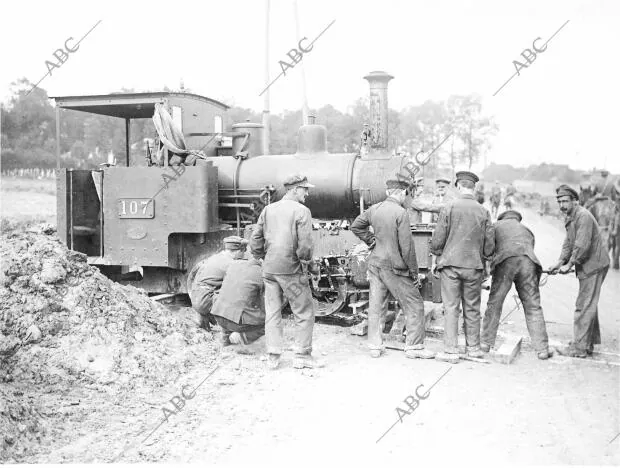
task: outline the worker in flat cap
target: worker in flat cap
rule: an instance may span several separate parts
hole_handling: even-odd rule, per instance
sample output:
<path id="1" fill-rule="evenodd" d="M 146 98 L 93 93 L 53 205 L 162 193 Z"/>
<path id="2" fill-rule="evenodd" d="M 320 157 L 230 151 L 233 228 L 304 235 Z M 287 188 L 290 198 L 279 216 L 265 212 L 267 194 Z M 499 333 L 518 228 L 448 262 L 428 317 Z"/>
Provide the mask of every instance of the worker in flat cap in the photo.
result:
<path id="1" fill-rule="evenodd" d="M 500 214 L 494 226 L 495 250 L 491 264 L 492 281 L 490 294 L 482 325 L 481 342 L 481 351 L 488 352 L 495 344 L 499 324 L 505 299 L 514 283 L 516 289 L 523 306 L 527 328 L 534 348 L 539 359 L 548 359 L 550 355 L 548 347 L 548 337 L 543 312 L 540 303 L 539 281 L 542 270 L 541 264 L 534 252 L 535 236 L 522 222 L 522 214 L 515 210 L 507 210 Z"/>
<path id="2" fill-rule="evenodd" d="M 481 289 L 485 267 L 484 262 L 490 258 L 494 250 L 495 238 L 489 212 L 474 198 L 475 184 L 479 180 L 476 174 L 468 171 L 461 171 L 456 173 L 456 185 L 461 197 L 449 203 L 442 209 L 431 240 L 431 251 L 436 257 L 432 267 L 433 275 L 438 271 L 441 278 L 441 292 L 445 309 L 444 344 L 444 352 L 437 355 L 436 359 L 454 363 L 459 360 L 457 343 L 460 306 L 462 303 L 465 325 L 465 331 L 468 354 L 472 357 L 484 356 L 480 348 L 480 313 Z"/>
<path id="3" fill-rule="evenodd" d="M 368 259 L 368 274 L 370 282 L 370 300 L 368 316 L 368 343 L 371 357 L 379 358 L 385 350 L 382 334 L 386 319 L 389 298 L 390 294 L 398 301 L 405 315 L 407 332 L 406 338 L 405 355 L 409 358 L 432 358 L 435 354 L 425 348 L 424 305 L 419 289 L 418 267 L 408 212 L 403 206 L 412 187 L 405 179 L 397 178 L 386 181 L 386 200 L 372 206 L 357 217 L 351 225 L 350 230 L 359 238 L 369 246 L 372 251 Z"/>
<path id="4" fill-rule="evenodd" d="M 251 253 L 254 257 L 263 259 L 263 280 L 265 285 L 266 321 L 265 326 L 267 351 L 269 356 L 268 365 L 273 370 L 279 366 L 281 355 L 285 348 L 283 332 L 282 310 L 287 299 L 295 318 L 296 330 L 294 345 L 295 358 L 293 362 L 294 367 L 300 369 L 307 367 L 322 367 L 323 362 L 312 357 L 312 338 L 315 313 L 313 300 L 309 284 L 308 273 L 318 274 L 318 265 L 313 261 L 312 216 L 310 211 L 304 204 L 310 188 L 314 187 L 304 175 L 295 174 L 286 178 L 283 183 L 286 193 L 281 200 L 266 206 L 261 213 L 252 234 L 250 244 Z"/>
<path id="5" fill-rule="evenodd" d="M 567 185 L 562 185 L 556 189 L 556 196 L 561 212 L 566 216 L 565 220 L 566 236 L 558 262 L 549 269 L 551 273 L 568 273 L 574 265 L 579 283 L 579 291 L 576 301 L 574 319 L 574 333 L 573 340 L 566 349 L 559 349 L 560 353 L 575 357 L 585 357 L 593 352 L 594 344 L 601 344 L 600 330 L 598 316 L 598 304 L 601 288 L 607 274 L 610 262 L 608 252 L 601 235 L 598 223 L 592 214 L 583 207 L 579 206 L 579 195 L 574 189 Z"/>
<path id="6" fill-rule="evenodd" d="M 211 313 L 222 329 L 220 340 L 222 346 L 237 345 L 246 351 L 246 346 L 256 341 L 265 334 L 264 283 L 262 277 L 262 260 L 253 258 L 249 259 L 242 258 L 233 261 L 228 267 L 218 296 L 214 303 Z"/>
<path id="7" fill-rule="evenodd" d="M 223 250 L 201 262 L 194 269 L 196 275 L 192 278 L 190 272 L 190 284 L 189 293 L 192 305 L 195 311 L 199 314 L 200 322 L 200 327 L 205 329 L 210 330 L 209 322 L 215 323 L 215 320 L 211 317 L 210 313 L 218 292 L 222 285 L 227 269 L 234 260 L 244 257 L 246 247 L 248 241 L 238 236 L 230 236 L 223 239 Z"/>

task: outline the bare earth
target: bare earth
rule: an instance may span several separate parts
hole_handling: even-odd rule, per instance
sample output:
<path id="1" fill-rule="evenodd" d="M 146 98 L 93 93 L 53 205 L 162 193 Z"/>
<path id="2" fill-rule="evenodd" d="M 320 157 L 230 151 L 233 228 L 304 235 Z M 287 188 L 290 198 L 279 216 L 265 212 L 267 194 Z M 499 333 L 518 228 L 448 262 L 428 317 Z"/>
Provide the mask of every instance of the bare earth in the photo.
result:
<path id="1" fill-rule="evenodd" d="M 21 462 L 55 463 L 64 462 L 183 462 L 288 465 L 323 463 L 326 467 L 339 463 L 385 466 L 392 462 L 424 464 L 620 464 L 620 437 L 609 443 L 620 431 L 620 368 L 618 362 L 620 323 L 620 273 L 611 269 L 604 284 L 599 310 L 603 339 L 602 351 L 613 354 L 597 356 L 598 361 L 557 357 L 540 362 L 527 347 L 512 365 L 474 363 L 463 361 L 453 366 L 433 360 L 407 360 L 401 351 L 389 351 L 380 360 L 368 357 L 364 337 L 351 336 L 348 329 L 316 324 L 314 354 L 327 360 L 327 368 L 299 371 L 292 368 L 290 352 L 285 355 L 281 370 L 267 371 L 258 356 L 240 356 L 225 347 L 218 368 L 196 368 L 179 380 L 159 388 L 145 388 L 131 395 L 106 401 L 104 388 L 93 387 L 90 393 L 45 396 L 63 420 L 64 435 L 45 442 L 36 455 Z M 578 281 L 574 276 L 554 276 L 542 289 L 543 306 L 551 339 L 567 342 L 572 334 L 572 316 Z M 546 266 L 558 257 L 565 231 L 560 221 L 540 218 L 530 210 L 524 210 L 524 222 L 537 235 L 537 253 Z M 421 395 L 448 370 L 415 411 L 399 421 L 396 407 L 408 409 L 403 400 L 418 389 Z M 195 396 L 159 426 L 164 416 L 162 408 L 174 409 L 170 399 L 180 394 L 185 383 L 193 388 L 200 384 Z M 500 331 L 527 336 L 522 311 L 514 311 Z M 5 217 L 7 200 L 17 200 L 16 195 L 2 190 L 2 213 Z M 56 206 L 53 195 L 41 198 L 39 206 Z M 440 349 L 440 340 L 428 340 L 429 348 Z M 509 295 L 503 314 L 507 314 L 514 304 Z M 377 443 L 378 439 L 398 420 L 397 424 Z M 291 338 L 292 324 L 288 321 L 287 336 Z"/>

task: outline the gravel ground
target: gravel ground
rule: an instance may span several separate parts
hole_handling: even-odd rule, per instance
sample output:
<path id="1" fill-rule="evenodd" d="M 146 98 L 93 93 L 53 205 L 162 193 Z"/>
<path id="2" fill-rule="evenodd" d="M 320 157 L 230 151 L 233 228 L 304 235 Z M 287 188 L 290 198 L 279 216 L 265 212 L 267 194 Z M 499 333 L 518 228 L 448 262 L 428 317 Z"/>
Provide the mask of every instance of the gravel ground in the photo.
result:
<path id="1" fill-rule="evenodd" d="M 620 464 L 620 437 L 609 443 L 620 431 L 619 404 L 620 367 L 613 364 L 618 352 L 620 274 L 611 270 L 603 287 L 600 309 L 604 353 L 595 361 L 557 357 L 539 362 L 527 346 L 512 365 L 461 362 L 454 366 L 436 361 L 407 360 L 400 351 L 389 351 L 380 359 L 370 359 L 363 338 L 350 335 L 347 328 L 316 324 L 314 353 L 328 361 L 327 368 L 299 371 L 291 367 L 291 355 L 286 353 L 281 370 L 268 371 L 261 359 L 261 342 L 255 355 L 239 355 L 230 348 L 218 350 L 210 333 L 194 330 L 189 309 L 166 310 L 152 305 L 145 314 L 117 303 L 136 301 L 142 310 L 149 301 L 144 295 L 107 282 L 87 267 L 65 268 L 66 277 L 49 283 L 32 274 L 44 288 L 54 289 L 67 279 L 68 289 L 91 286 L 78 294 L 51 295 L 45 306 L 21 289 L 3 297 L 1 340 L 0 433 L 4 436 L 0 461 L 25 463 L 146 462 L 243 463 L 280 465 L 341 462 L 383 465 L 390 462 L 494 464 Z M 569 340 L 577 281 L 573 276 L 550 278 L 541 295 L 552 340 Z M 524 210 L 524 221 L 537 235 L 537 253 L 546 266 L 557 258 L 564 233 L 561 223 Z M 502 327 L 503 333 L 526 335 L 522 312 L 516 310 Z M 412 414 L 397 413 L 396 407 L 407 410 L 404 400 L 438 382 Z M 103 286 L 107 305 L 98 312 L 92 307 L 93 286 Z M 8 315 L 9 305 L 25 297 L 26 313 Z M 15 274 L 10 284 L 3 278 L 3 288 L 31 286 Z M 30 341 L 27 331 L 34 323 L 42 333 L 40 340 Z M 3 272 L 6 264 L 7 242 L 3 236 Z M 440 349 L 440 340 L 427 340 L 430 348 Z M 71 323 L 76 316 L 82 317 L 67 329 L 54 323 Z M 292 322 L 287 319 L 286 336 L 291 340 Z M 130 321 L 131 333 L 117 325 Z M 118 314 L 105 320 L 109 306 Z M 79 258 L 69 258 L 71 266 L 80 265 Z M 24 261 L 12 270 L 29 269 Z M 50 303 L 61 307 L 50 313 Z M 504 314 L 514 306 L 507 301 Z"/>

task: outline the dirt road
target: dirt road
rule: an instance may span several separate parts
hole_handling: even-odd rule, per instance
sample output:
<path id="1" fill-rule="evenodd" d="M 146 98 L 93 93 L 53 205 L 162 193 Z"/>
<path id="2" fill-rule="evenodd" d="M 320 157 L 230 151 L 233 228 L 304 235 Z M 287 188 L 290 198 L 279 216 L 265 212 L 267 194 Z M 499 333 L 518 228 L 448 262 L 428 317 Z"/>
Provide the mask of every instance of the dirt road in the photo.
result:
<path id="1" fill-rule="evenodd" d="M 384 358 L 373 360 L 366 355 L 365 338 L 351 336 L 347 329 L 316 324 L 315 353 L 328 360 L 327 368 L 300 372 L 292 368 L 289 354 L 282 369 L 270 373 L 257 356 L 238 356 L 226 349 L 221 366 L 201 386 L 196 395 L 142 444 L 142 440 L 162 421 L 163 405 L 173 408 L 169 400 L 180 393 L 180 383 L 153 393 L 141 409 L 147 411 L 134 418 L 121 418 L 122 408 L 115 414 L 99 415 L 99 431 L 82 436 L 38 459 L 42 462 L 77 461 L 164 461 L 168 462 L 251 463 L 289 464 L 298 459 L 305 464 L 342 462 L 383 465 L 390 462 L 456 463 L 591 464 L 620 463 L 620 438 L 609 444 L 620 430 L 619 367 L 598 362 L 557 357 L 539 362 L 530 350 L 524 351 L 512 365 L 461 363 L 453 366 L 435 361 L 407 360 L 401 352 L 390 350 Z M 552 277 L 543 290 L 544 311 L 549 320 L 552 339 L 570 339 L 572 307 L 577 283 L 574 277 Z M 603 291 L 601 315 L 605 351 L 618 352 L 618 311 L 613 305 L 620 303 L 619 273 L 611 272 Z M 537 217 L 526 211 L 526 222 L 537 235 L 537 251 L 545 264 L 555 259 L 561 243 L 561 224 Z M 400 420 L 396 408 L 408 409 L 403 401 L 419 387 L 420 396 L 447 371 L 414 412 Z M 522 314 L 515 312 L 506 331 L 525 334 Z M 205 369 L 188 376 L 184 381 L 200 383 L 211 370 Z M 430 347 L 440 349 L 439 340 L 430 340 Z M 378 439 L 398 420 L 397 424 L 377 443 Z"/>
<path id="2" fill-rule="evenodd" d="M 620 367 L 611 364 L 559 357 L 539 362 L 530 350 L 524 350 L 512 365 L 463 362 L 453 366 L 436 361 L 407 360 L 400 351 L 389 351 L 381 360 L 368 357 L 364 338 L 350 335 L 348 329 L 317 324 L 315 330 L 315 354 L 329 361 L 326 368 L 301 372 L 291 368 L 291 353 L 286 353 L 281 370 L 268 371 L 258 356 L 238 356 L 227 347 L 220 355 L 220 367 L 196 368 L 160 388 L 145 388 L 110 399 L 105 386 L 92 385 L 83 390 L 68 390 L 60 396 L 54 388 L 45 389 L 49 412 L 62 430 L 52 439 L 40 444 L 37 454 L 20 461 L 43 463 L 74 462 L 177 462 L 288 465 L 324 463 L 326 467 L 339 463 L 384 466 L 392 462 L 432 464 L 620 464 L 620 437 L 609 443 L 620 431 Z M 569 340 L 577 280 L 572 276 L 550 278 L 542 293 L 544 310 L 552 339 Z M 611 270 L 602 291 L 600 310 L 604 352 L 618 353 L 620 274 Z M 557 259 L 564 233 L 562 224 L 556 220 L 543 219 L 526 209 L 524 221 L 537 235 L 537 253 L 546 266 Z M 424 400 L 419 400 L 419 407 L 400 421 L 396 408 L 408 410 L 404 400 L 417 391 L 421 396 L 443 375 Z M 501 330 L 526 336 L 522 313 L 514 312 Z M 196 393 L 181 404 L 181 395 L 198 386 Z M 431 348 L 440 350 L 440 340 L 427 340 Z M 12 392 L 28 392 L 13 382 Z M 287 321 L 287 335 L 290 339 L 291 323 Z M 504 314 L 514 306 L 507 301 Z M 396 422 L 393 428 L 378 442 L 376 441 Z"/>

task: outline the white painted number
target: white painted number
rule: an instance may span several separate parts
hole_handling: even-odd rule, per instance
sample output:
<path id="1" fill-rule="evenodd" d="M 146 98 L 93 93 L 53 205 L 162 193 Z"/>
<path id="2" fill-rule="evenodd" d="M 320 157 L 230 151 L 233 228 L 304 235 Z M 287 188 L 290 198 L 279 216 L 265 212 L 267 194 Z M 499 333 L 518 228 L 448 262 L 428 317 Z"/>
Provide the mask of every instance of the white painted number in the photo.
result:
<path id="1" fill-rule="evenodd" d="M 136 214 L 138 211 L 138 205 L 136 201 L 134 200 L 130 202 L 130 204 L 129 208 L 130 214 Z"/>

